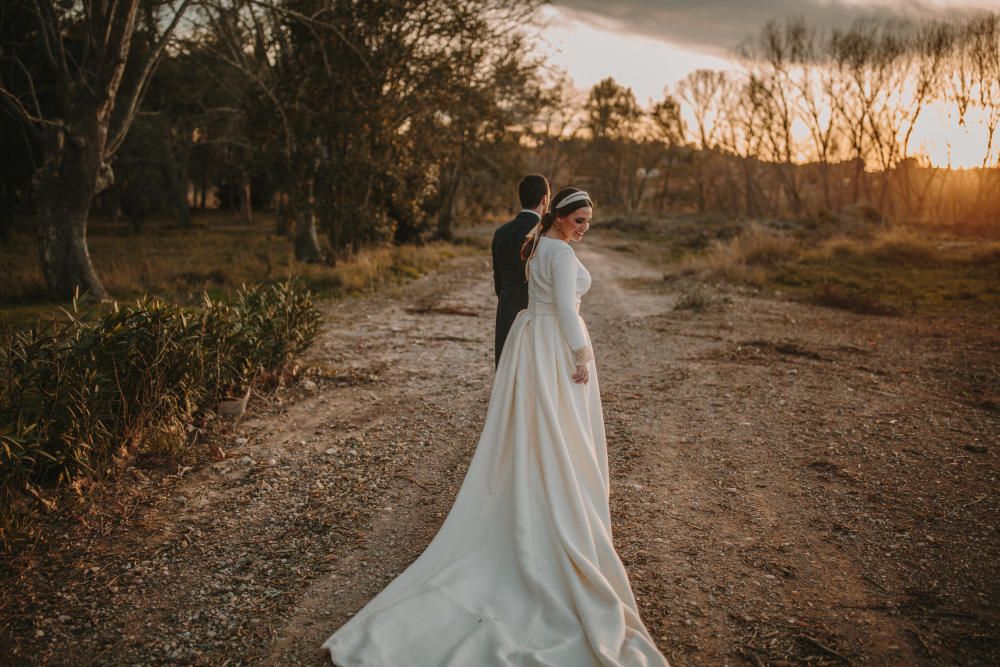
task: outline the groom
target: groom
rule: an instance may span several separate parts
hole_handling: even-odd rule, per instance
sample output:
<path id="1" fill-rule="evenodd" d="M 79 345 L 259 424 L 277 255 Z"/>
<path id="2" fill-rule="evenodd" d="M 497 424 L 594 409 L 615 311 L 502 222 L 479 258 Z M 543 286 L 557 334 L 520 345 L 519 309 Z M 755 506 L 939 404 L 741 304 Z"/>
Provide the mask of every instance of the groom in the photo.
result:
<path id="1" fill-rule="evenodd" d="M 544 176 L 536 174 L 524 176 L 517 187 L 522 210 L 511 220 L 496 228 L 492 242 L 492 257 L 495 288 L 498 299 L 496 322 L 495 355 L 495 366 L 498 366 L 504 342 L 518 312 L 526 308 L 528 301 L 528 286 L 525 277 L 525 263 L 520 257 L 521 245 L 526 236 L 540 220 L 548 205 L 550 197 L 549 183 Z"/>

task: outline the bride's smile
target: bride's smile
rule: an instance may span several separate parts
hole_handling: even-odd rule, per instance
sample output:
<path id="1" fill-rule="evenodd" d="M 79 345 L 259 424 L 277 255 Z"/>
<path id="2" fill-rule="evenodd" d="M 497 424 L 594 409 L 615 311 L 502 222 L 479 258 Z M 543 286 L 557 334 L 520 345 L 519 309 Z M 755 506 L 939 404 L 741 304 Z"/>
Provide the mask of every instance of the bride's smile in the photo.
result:
<path id="1" fill-rule="evenodd" d="M 558 216 L 553 224 L 549 235 L 567 242 L 571 241 L 580 241 L 589 228 L 592 220 L 592 207 L 582 207 L 565 216 Z"/>

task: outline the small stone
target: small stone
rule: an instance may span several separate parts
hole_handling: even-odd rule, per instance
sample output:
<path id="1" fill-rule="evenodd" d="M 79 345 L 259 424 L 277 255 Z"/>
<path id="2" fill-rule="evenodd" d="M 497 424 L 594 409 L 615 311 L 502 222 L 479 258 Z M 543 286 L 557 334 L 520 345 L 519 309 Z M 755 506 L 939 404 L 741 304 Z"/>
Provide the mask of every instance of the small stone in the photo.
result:
<path id="1" fill-rule="evenodd" d="M 307 391 L 316 391 L 318 387 L 316 383 L 313 380 L 307 379 L 302 382 L 303 388 Z"/>
<path id="2" fill-rule="evenodd" d="M 247 444 L 249 440 L 245 437 L 237 437 L 234 442 L 235 442 L 236 446 L 242 446 Z"/>

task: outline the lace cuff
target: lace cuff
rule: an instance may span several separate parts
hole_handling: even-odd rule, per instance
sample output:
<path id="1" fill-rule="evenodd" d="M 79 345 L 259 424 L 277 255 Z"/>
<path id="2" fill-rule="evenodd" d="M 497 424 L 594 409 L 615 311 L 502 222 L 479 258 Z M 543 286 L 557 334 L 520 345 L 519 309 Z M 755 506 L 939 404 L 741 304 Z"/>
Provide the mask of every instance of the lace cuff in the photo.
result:
<path id="1" fill-rule="evenodd" d="M 588 344 L 582 348 L 573 351 L 573 358 L 575 365 L 580 366 L 586 365 L 589 362 L 594 360 L 594 357 L 592 349 Z"/>

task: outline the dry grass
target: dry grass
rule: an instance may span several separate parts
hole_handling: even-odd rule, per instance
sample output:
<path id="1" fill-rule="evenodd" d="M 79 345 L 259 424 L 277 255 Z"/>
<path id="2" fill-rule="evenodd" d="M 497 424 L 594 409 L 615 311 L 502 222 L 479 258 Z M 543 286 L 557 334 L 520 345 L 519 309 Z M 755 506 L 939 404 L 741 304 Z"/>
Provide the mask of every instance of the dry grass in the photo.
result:
<path id="1" fill-rule="evenodd" d="M 834 236 L 804 251 L 796 263 L 788 265 L 772 274 L 769 281 L 788 287 L 806 300 L 824 306 L 840 308 L 863 314 L 895 314 L 925 312 L 948 312 L 970 306 L 990 309 L 1000 306 L 1000 241 L 959 239 L 910 227 L 896 226 L 881 229 L 865 238 Z"/>
<path id="2" fill-rule="evenodd" d="M 661 222 L 663 241 L 648 233 L 644 245 L 667 247 L 671 252 L 688 244 L 688 239 L 719 235 L 700 249 L 693 248 L 678 259 L 668 258 L 663 261 L 666 277 L 685 275 L 704 280 L 717 280 L 763 288 L 777 288 L 797 299 L 864 314 L 954 313 L 960 311 L 989 315 L 1000 310 L 1000 240 L 959 237 L 928 229 L 903 226 L 855 228 L 849 226 L 835 233 L 827 227 L 817 229 L 807 224 L 786 224 L 780 229 L 758 223 L 747 223 L 737 234 L 729 234 L 729 228 L 706 221 L 694 237 L 688 223 Z M 657 253 L 646 248 L 644 255 L 651 258 Z"/>
<path id="3" fill-rule="evenodd" d="M 115 299 L 129 300 L 148 294 L 181 304 L 197 304 L 205 291 L 215 298 L 230 298 L 242 284 L 299 278 L 318 295 L 334 296 L 362 291 L 420 275 L 437 267 L 444 260 L 467 251 L 467 246 L 439 243 L 404 247 L 386 246 L 365 249 L 334 264 L 303 264 L 295 261 L 290 240 L 275 234 L 272 218 L 260 214 L 252 227 L 241 225 L 222 213 L 199 214 L 194 228 L 186 229 L 151 222 L 142 234 L 133 233 L 127 226 L 98 221 L 88 233 L 92 259 L 99 277 Z M 36 239 L 27 229 L 15 233 L 9 244 L 0 246 L 0 325 L 19 326 L 58 315 L 57 303 L 48 299 L 38 259 Z"/>
<path id="4" fill-rule="evenodd" d="M 942 261 L 942 242 L 940 238 L 919 231 L 909 227 L 897 226 L 878 230 L 872 236 L 858 238 L 844 235 L 838 235 L 825 240 L 817 248 L 807 251 L 804 255 L 805 260 L 826 260 L 856 256 L 864 256 L 876 261 L 894 265 L 931 265 Z"/>
<path id="5" fill-rule="evenodd" d="M 704 254 L 689 256 L 681 261 L 680 268 L 682 273 L 699 275 L 703 277 L 722 279 L 727 281 L 761 285 L 766 282 L 769 269 L 798 258 L 802 251 L 801 243 L 791 236 L 756 223 L 750 223 L 739 235 L 727 240 L 714 240 Z"/>

